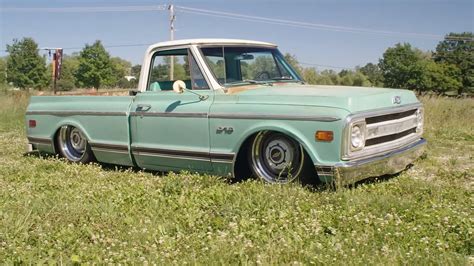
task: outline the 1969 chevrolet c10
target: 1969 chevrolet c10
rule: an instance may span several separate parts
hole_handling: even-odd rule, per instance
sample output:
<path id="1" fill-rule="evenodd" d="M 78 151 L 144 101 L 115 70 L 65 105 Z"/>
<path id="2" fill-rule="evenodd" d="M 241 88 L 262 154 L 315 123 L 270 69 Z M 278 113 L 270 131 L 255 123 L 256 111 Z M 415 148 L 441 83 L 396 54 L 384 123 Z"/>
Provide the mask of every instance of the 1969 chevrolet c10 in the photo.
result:
<path id="1" fill-rule="evenodd" d="M 26 114 L 26 123 L 29 149 L 58 154 L 70 161 L 84 163 L 94 160 L 101 162 L 161 171 L 173 171 L 186 170 L 234 177 L 255 176 L 271 183 L 283 183 L 305 178 L 330 182 L 337 177 L 344 183 L 350 183 L 370 177 L 397 173 L 403 170 L 422 154 L 426 141 L 422 138 L 423 124 L 423 109 L 413 92 L 406 90 L 375 88 L 306 85 L 273 44 L 253 41 L 218 39 L 193 39 L 158 43 L 149 47 L 145 54 L 137 92 L 127 96 L 32 96 Z"/>

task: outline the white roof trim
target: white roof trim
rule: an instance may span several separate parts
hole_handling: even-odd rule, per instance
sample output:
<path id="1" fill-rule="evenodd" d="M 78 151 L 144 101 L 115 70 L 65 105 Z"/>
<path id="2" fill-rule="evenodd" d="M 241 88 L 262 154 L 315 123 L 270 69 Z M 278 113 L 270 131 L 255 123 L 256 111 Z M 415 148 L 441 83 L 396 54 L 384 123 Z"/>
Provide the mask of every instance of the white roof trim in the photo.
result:
<path id="1" fill-rule="evenodd" d="M 176 46 L 185 45 L 201 45 L 206 44 L 204 45 L 223 44 L 235 44 L 240 45 L 238 44 L 249 45 L 270 46 L 277 47 L 277 45 L 271 43 L 248 40 L 234 39 L 185 39 L 181 40 L 178 40 L 162 42 L 157 43 L 149 46 L 148 51 L 150 51 L 162 47 Z"/>

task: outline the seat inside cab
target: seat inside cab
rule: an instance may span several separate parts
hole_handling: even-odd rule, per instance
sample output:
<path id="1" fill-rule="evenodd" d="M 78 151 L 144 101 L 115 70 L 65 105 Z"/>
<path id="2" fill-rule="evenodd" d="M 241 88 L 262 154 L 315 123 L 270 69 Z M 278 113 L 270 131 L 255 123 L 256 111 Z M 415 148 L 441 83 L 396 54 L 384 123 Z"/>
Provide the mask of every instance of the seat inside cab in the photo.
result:
<path id="1" fill-rule="evenodd" d="M 173 83 L 177 80 L 172 80 L 174 81 L 156 81 L 151 83 L 149 87 L 149 90 L 152 91 L 164 91 L 173 90 Z M 185 83 L 187 88 L 191 88 L 191 80 L 183 80 Z"/>

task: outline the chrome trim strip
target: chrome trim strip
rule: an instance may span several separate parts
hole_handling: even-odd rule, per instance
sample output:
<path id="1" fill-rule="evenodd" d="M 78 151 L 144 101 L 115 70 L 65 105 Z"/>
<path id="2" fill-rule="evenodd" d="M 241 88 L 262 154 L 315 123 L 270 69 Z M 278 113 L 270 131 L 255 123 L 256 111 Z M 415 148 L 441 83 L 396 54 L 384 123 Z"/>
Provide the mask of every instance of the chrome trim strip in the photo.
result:
<path id="1" fill-rule="evenodd" d="M 412 109 L 416 109 L 423 106 L 422 105 L 422 104 L 418 102 L 419 103 L 406 104 L 406 105 L 390 107 L 388 108 L 382 108 L 370 110 L 366 111 L 356 112 L 349 116 L 352 118 L 365 117 L 372 117 L 384 115 L 393 113 L 397 113 L 411 110 Z"/>
<path id="2" fill-rule="evenodd" d="M 420 137 L 418 133 L 413 133 L 398 139 L 370 146 L 367 146 L 357 154 L 357 158 L 355 159 L 361 159 L 368 158 L 382 154 L 389 151 L 393 151 L 393 150 L 404 146 L 409 145 L 418 140 Z"/>
<path id="3" fill-rule="evenodd" d="M 92 151 L 100 152 L 117 153 L 127 155 L 130 153 L 127 151 L 113 150 L 109 149 L 97 148 L 92 148 Z"/>
<path id="4" fill-rule="evenodd" d="M 227 163 L 231 164 L 233 161 L 233 159 L 231 160 L 218 159 L 208 158 L 193 157 L 189 156 L 185 156 L 171 155 L 158 153 L 138 152 L 132 152 L 133 156 L 140 155 L 148 156 L 161 157 L 176 159 L 193 160 L 199 161 L 203 161 L 215 163 Z"/>
<path id="5" fill-rule="evenodd" d="M 235 161 L 231 160 L 227 160 L 213 159 L 212 159 L 211 157 L 211 162 L 214 163 L 222 163 L 231 164 Z"/>
<path id="6" fill-rule="evenodd" d="M 126 116 L 128 112 L 111 112 L 91 111 L 28 111 L 27 110 L 26 115 L 46 115 L 67 116 L 80 115 L 89 116 Z"/>
<path id="7" fill-rule="evenodd" d="M 232 162 L 235 156 L 235 154 L 233 153 L 210 153 L 211 160 L 214 161 L 228 161 Z"/>
<path id="8" fill-rule="evenodd" d="M 132 112 L 131 111 L 130 116 L 143 116 L 160 117 L 164 117 L 183 118 L 191 117 L 194 118 L 206 118 L 208 117 L 207 113 L 182 113 L 178 112 L 174 113 L 170 112 Z"/>
<path id="9" fill-rule="evenodd" d="M 243 119 L 266 120 L 282 120 L 305 121 L 310 121 L 331 122 L 341 120 L 341 118 L 325 116 L 300 116 L 286 115 L 282 115 L 248 114 L 231 114 L 216 113 L 212 114 L 209 114 L 209 118 L 224 119 Z"/>
<path id="10" fill-rule="evenodd" d="M 101 143 L 90 142 L 89 144 L 90 144 L 92 148 L 101 148 L 105 149 L 120 150 L 128 151 L 128 146 L 126 145 L 115 144 Z"/>
<path id="11" fill-rule="evenodd" d="M 203 152 L 189 151 L 173 150 L 165 149 L 149 148 L 133 146 L 131 148 L 134 155 L 156 156 L 180 159 L 199 160 L 203 161 L 222 162 L 226 162 L 231 163 L 236 155 L 232 153 L 225 154 L 227 153 L 213 153 Z"/>
<path id="12" fill-rule="evenodd" d="M 128 146 L 126 145 L 109 144 L 105 143 L 89 143 L 93 151 L 105 152 L 109 152 L 125 154 L 129 154 Z"/>
<path id="13" fill-rule="evenodd" d="M 423 146 L 427 144 L 426 140 L 422 138 L 420 138 L 415 142 L 411 144 L 396 150 L 386 153 L 382 155 L 372 157 L 348 162 L 339 163 L 334 166 L 339 167 L 355 167 L 363 165 L 369 163 L 392 157 L 392 156 L 403 153 L 410 150 L 414 148 Z"/>
<path id="14" fill-rule="evenodd" d="M 243 119 L 266 120 L 283 120 L 306 121 L 312 121 L 331 122 L 341 120 L 340 118 L 324 116 L 302 116 L 280 115 L 272 115 L 240 114 L 228 114 L 218 113 L 214 114 L 200 113 L 178 113 L 156 112 L 131 112 L 130 115 L 133 116 L 141 116 L 164 117 L 176 117 L 180 118 L 184 117 L 203 118 L 229 119 Z"/>
<path id="15" fill-rule="evenodd" d="M 176 159 L 190 160 L 201 161 L 210 162 L 210 159 L 208 158 L 204 158 L 185 156 L 173 155 L 158 153 L 142 152 L 144 151 L 137 152 L 133 151 L 132 153 L 135 157 L 136 156 L 140 155 L 145 156 L 162 157 Z"/>
<path id="16" fill-rule="evenodd" d="M 40 144 L 44 144 L 51 145 L 53 144 L 53 140 L 49 138 L 30 137 L 28 136 L 27 138 L 29 142 L 29 143 Z"/>
<path id="17" fill-rule="evenodd" d="M 209 153 L 205 152 L 184 151 L 172 150 L 155 148 L 151 148 L 132 146 L 132 152 L 140 155 L 143 154 L 148 154 L 165 155 L 183 157 L 197 158 L 210 160 L 210 156 Z"/>

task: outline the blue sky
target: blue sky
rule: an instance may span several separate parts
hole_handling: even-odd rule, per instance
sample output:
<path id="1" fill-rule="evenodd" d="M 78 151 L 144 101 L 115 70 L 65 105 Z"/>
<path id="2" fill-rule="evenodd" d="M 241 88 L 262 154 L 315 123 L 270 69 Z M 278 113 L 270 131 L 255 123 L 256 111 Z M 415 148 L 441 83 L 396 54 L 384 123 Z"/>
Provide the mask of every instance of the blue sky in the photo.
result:
<path id="1" fill-rule="evenodd" d="M 198 0 L 194 1 L 176 0 L 172 4 L 189 7 L 279 19 L 382 31 L 442 35 L 451 32 L 474 31 L 474 17 L 473 0 L 296 0 L 292 1 L 274 0 L 252 1 Z M 129 0 L 94 1 L 90 0 L 55 0 L 50 1 L 28 0 L 1 0 L 2 13 L 0 11 L 1 56 L 5 56 L 4 47 L 15 38 L 33 37 L 41 47 L 56 47 L 79 48 L 100 38 L 104 45 L 143 44 L 169 40 L 168 11 L 83 13 L 19 12 L 7 8 L 58 7 L 85 7 L 157 5 L 170 3 L 169 1 Z M 177 12 L 175 39 L 192 38 L 228 38 L 251 39 L 272 42 L 278 44 L 282 52 L 295 54 L 301 62 L 349 68 L 369 62 L 377 62 L 385 49 L 399 42 L 408 42 L 422 50 L 433 50 L 440 39 L 430 37 L 399 34 L 356 33 L 302 28 L 221 18 L 181 12 Z M 107 48 L 113 56 L 119 56 L 135 63 L 141 63 L 146 46 Z M 67 49 L 64 53 L 71 53 L 79 49 Z"/>

